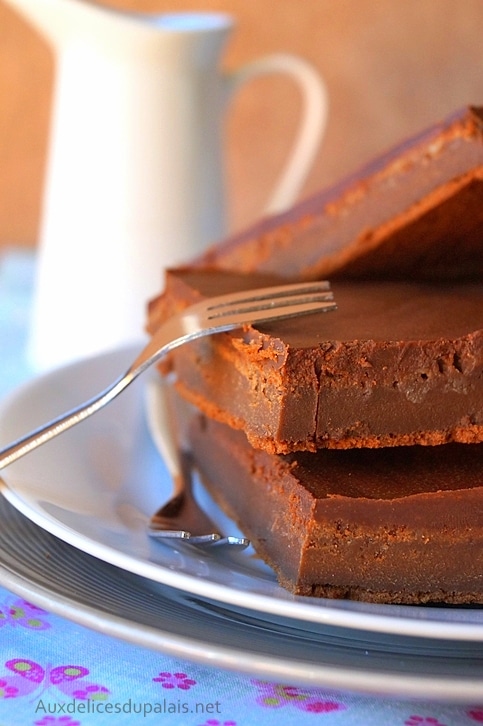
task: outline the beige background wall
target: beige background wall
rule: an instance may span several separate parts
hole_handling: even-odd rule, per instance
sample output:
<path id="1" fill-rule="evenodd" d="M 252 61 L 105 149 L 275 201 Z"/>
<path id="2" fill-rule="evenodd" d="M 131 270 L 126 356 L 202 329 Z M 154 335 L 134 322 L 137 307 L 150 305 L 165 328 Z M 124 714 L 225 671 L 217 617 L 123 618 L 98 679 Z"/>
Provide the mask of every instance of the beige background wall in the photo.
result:
<path id="1" fill-rule="evenodd" d="M 329 87 L 331 100 L 330 121 L 326 137 L 302 196 L 341 178 L 375 154 L 464 104 L 483 104 L 483 4 L 482 0 L 231 0 L 101 0 L 107 6 L 148 11 L 207 9 L 228 11 L 238 16 L 239 25 L 225 56 L 227 69 L 267 52 L 284 50 L 302 54 L 320 69 Z M 31 245 L 37 240 L 54 63 L 46 44 L 0 0 L 0 246 L 12 243 Z M 229 185 L 233 188 L 232 227 L 236 230 L 252 221 L 263 206 L 296 124 L 298 96 L 289 80 L 262 78 L 241 93 L 232 109 L 227 126 Z"/>

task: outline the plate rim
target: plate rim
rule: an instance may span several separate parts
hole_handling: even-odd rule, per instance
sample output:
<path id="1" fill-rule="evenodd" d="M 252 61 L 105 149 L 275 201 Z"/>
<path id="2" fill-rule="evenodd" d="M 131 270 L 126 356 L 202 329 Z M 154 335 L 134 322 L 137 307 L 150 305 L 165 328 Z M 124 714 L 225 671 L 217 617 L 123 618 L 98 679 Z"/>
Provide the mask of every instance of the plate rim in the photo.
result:
<path id="1" fill-rule="evenodd" d="M 334 691 L 375 697 L 379 699 L 392 697 L 434 701 L 440 703 L 469 704 L 481 699 L 483 692 L 483 679 L 475 679 L 418 673 L 365 669 L 326 662 L 316 663 L 293 658 L 284 661 L 283 656 L 262 654 L 247 647 L 222 645 L 198 638 L 188 637 L 117 615 L 89 604 L 80 597 L 76 598 L 61 593 L 52 586 L 41 585 L 20 572 L 4 562 L 0 551 L 0 584 L 17 595 L 35 603 L 49 612 L 106 636 L 116 638 L 135 646 L 178 657 L 209 667 L 213 667 L 248 676 L 268 678 L 272 681 L 284 682 L 309 688 L 322 688 Z M 98 559 L 74 547 L 80 557 L 89 557 L 96 563 Z M 162 589 L 169 599 L 172 588 L 162 584 Z M 143 580 L 142 576 L 129 574 L 131 578 Z M 70 545 L 61 540 L 61 547 Z M 51 557 L 59 556 L 56 550 Z"/>

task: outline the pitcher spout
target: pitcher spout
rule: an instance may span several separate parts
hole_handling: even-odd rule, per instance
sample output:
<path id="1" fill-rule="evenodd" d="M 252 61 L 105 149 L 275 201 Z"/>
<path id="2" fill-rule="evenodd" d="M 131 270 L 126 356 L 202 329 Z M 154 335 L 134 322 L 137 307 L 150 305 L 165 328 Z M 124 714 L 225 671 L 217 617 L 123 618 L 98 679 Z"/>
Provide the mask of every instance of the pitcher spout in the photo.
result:
<path id="1" fill-rule="evenodd" d="M 91 0 L 3 0 L 6 4 L 16 11 L 52 45 L 57 47 L 70 40 L 72 34 L 86 33 L 93 34 L 92 38 L 102 36 L 113 31 L 117 33 L 133 25 L 132 20 L 128 13 L 119 12 L 99 5 Z"/>

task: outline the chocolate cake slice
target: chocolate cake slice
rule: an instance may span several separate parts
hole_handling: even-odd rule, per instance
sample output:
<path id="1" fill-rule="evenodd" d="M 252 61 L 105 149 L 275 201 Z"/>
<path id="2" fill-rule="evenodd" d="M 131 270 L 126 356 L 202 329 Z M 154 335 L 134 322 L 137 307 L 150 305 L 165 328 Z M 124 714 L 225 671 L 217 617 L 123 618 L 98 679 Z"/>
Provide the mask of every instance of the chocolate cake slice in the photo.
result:
<path id="1" fill-rule="evenodd" d="M 417 135 L 405 141 L 335 186 L 299 203 L 288 212 L 263 220 L 251 228 L 213 247 L 194 264 L 244 272 L 267 272 L 290 278 L 318 278 L 449 279 L 483 279 L 483 108 L 469 107 L 460 110 Z"/>
<path id="2" fill-rule="evenodd" d="M 253 542 L 259 555 L 275 568 L 281 584 L 297 594 L 358 599 L 377 602 L 483 604 L 483 108 L 466 108 L 397 147 L 347 180 L 213 248 L 185 269 L 168 272 L 164 293 L 149 305 L 148 330 L 153 332 L 164 319 L 205 296 L 269 285 L 287 279 L 330 279 L 339 310 L 205 338 L 176 350 L 170 358 L 181 394 L 202 410 L 192 429 L 192 453 L 208 489 Z"/>
<path id="3" fill-rule="evenodd" d="M 450 444 L 440 447 L 399 447 L 383 449 L 324 450 L 284 455 L 274 455 L 251 447 L 243 433 L 199 415 L 194 421 L 191 431 L 191 447 L 204 483 L 214 498 L 252 541 L 258 554 L 274 568 L 281 585 L 300 595 L 362 600 L 383 603 L 424 603 L 483 604 L 483 445 Z"/>
<path id="4" fill-rule="evenodd" d="M 315 314 L 202 339 L 173 352 L 172 360 L 181 394 L 209 416 L 244 431 L 253 446 L 277 453 L 324 448 L 380 447 L 416 444 L 436 445 L 451 442 L 477 443 L 483 441 L 483 285 L 479 283 L 440 284 L 401 282 L 338 282 L 332 285 L 338 308 L 336 312 Z M 168 272 L 165 294 L 151 309 L 151 325 L 154 330 L 159 321 L 202 297 L 275 283 L 274 277 L 203 270 L 186 269 Z"/>

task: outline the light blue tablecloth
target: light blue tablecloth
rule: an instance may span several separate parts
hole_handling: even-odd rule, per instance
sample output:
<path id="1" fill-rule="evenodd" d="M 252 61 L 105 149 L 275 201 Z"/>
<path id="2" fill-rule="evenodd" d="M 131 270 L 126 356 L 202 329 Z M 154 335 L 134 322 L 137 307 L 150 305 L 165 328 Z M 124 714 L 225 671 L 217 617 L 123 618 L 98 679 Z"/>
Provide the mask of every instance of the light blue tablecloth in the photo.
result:
<path id="1" fill-rule="evenodd" d="M 0 587 L 0 726 L 96 726 L 116 724 L 163 724 L 175 726 L 300 726 L 320 724 L 327 726 L 462 726 L 483 723 L 483 704 L 453 706 L 418 702 L 407 702 L 292 687 L 290 683 L 262 682 L 245 675 L 222 671 L 215 663 L 209 668 L 140 648 L 87 629 L 56 615 L 19 604 L 17 596 Z M 25 351 L 35 259 L 31 253 L 7 252 L 0 257 L 0 396 L 4 395 L 33 374 L 26 361 Z"/>

